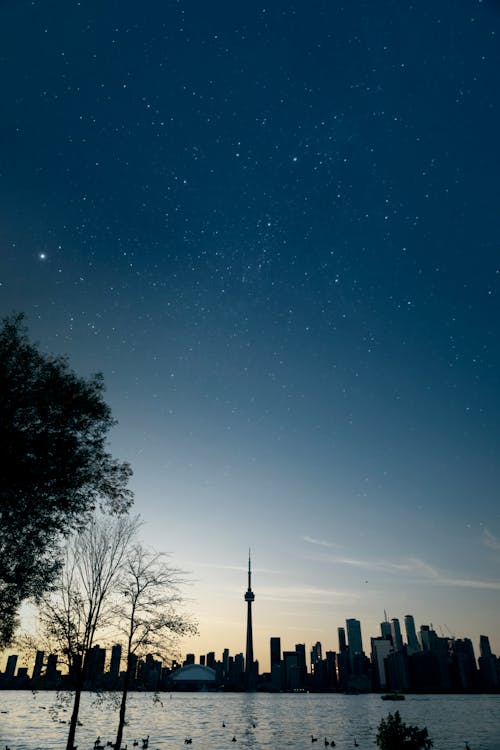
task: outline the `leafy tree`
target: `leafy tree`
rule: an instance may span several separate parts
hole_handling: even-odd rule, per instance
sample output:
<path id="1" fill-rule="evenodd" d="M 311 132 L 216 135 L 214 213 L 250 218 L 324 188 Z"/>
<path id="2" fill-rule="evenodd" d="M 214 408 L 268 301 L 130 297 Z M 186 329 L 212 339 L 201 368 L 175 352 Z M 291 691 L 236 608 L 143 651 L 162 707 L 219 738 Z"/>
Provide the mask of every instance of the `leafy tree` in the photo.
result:
<path id="1" fill-rule="evenodd" d="M 67 545 L 65 562 L 51 592 L 45 596 L 39 607 L 40 620 L 43 632 L 51 646 L 51 650 L 61 655 L 66 662 L 74 691 L 72 711 L 67 742 L 67 750 L 73 750 L 81 698 L 88 666 L 87 660 L 92 657 L 90 651 L 95 644 L 97 635 L 113 623 L 114 603 L 127 552 L 133 541 L 139 525 L 138 518 L 130 519 L 127 515 L 113 518 L 94 517 L 83 532 L 75 534 Z"/>
<path id="2" fill-rule="evenodd" d="M 427 728 L 420 729 L 416 726 L 406 725 L 401 719 L 399 712 L 397 710 L 393 716 L 390 712 L 386 719 L 382 719 L 379 725 L 376 737 L 376 744 L 383 750 L 429 750 L 433 744 L 432 740 L 428 736 L 428 732 Z"/>
<path id="3" fill-rule="evenodd" d="M 0 327 L 0 497 L 0 647 L 10 644 L 17 624 L 17 614 L 21 603 L 28 598 L 38 599 L 50 586 L 60 567 L 57 546 L 62 537 L 84 526 L 94 508 L 100 506 L 111 512 L 122 512 L 131 505 L 132 496 L 126 485 L 132 472 L 128 464 L 116 461 L 106 450 L 106 437 L 114 423 L 109 406 L 103 401 L 103 376 L 97 375 L 84 380 L 71 370 L 66 358 L 45 355 L 29 340 L 22 314 L 4 319 Z"/>
<path id="4" fill-rule="evenodd" d="M 130 685 L 132 667 L 135 662 L 135 657 L 151 652 L 164 659 L 173 646 L 177 636 L 197 633 L 197 627 L 180 610 L 182 603 L 180 587 L 183 582 L 182 572 L 170 566 L 164 554 L 147 551 L 141 544 L 136 544 L 129 550 L 120 582 L 120 598 L 116 611 L 116 626 L 125 636 L 125 655 L 126 665 L 119 716 L 119 721 L 114 748 L 120 750 L 125 722 L 127 697 Z"/>

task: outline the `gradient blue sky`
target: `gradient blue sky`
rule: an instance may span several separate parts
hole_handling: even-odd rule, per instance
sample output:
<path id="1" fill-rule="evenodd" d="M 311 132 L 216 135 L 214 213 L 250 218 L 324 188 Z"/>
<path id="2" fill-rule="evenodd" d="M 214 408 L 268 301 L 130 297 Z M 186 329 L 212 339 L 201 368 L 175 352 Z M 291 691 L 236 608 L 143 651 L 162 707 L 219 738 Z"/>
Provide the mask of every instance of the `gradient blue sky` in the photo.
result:
<path id="1" fill-rule="evenodd" d="M 256 655 L 267 669 L 269 636 L 280 635 L 284 647 L 321 640 L 325 649 L 337 649 L 336 629 L 349 617 L 361 619 L 366 646 L 383 618 L 413 613 L 415 620 L 475 641 L 485 632 L 500 653 L 499 330 L 500 9 L 493 0 L 389 1 L 230 2 L 170 1 L 140 5 L 128 0 L 7 0 L 0 5 L 0 67 L 3 113 L 0 124 L 0 312 L 25 311 L 31 333 L 44 351 L 67 354 L 78 373 L 103 372 L 118 425 L 112 435 L 112 452 L 133 464 L 137 511 L 143 515 L 145 541 L 172 554 L 173 562 L 191 572 L 190 607 L 200 623 L 200 636 L 182 645 L 195 653 L 244 650 L 247 547 L 253 548 Z"/>

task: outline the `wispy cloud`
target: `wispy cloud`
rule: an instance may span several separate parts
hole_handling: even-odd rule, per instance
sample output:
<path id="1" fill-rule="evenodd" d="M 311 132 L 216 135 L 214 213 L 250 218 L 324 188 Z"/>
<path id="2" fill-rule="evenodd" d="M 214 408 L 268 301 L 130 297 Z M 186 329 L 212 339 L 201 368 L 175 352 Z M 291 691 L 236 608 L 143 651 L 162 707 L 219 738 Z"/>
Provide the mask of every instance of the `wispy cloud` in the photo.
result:
<path id="1" fill-rule="evenodd" d="M 485 527 L 483 530 L 483 543 L 487 548 L 492 549 L 496 551 L 500 551 L 500 540 L 494 535 Z"/>
<path id="2" fill-rule="evenodd" d="M 445 585 L 459 587 L 492 590 L 496 590 L 500 591 L 500 581 L 489 581 L 466 579 L 458 579 L 441 577 L 435 581 L 441 585 Z"/>
<path id="3" fill-rule="evenodd" d="M 259 599 L 262 600 L 285 602 L 296 602 L 314 604 L 323 604 L 334 599 L 354 601 L 360 599 L 359 595 L 354 592 L 314 586 L 293 586 L 291 587 L 269 587 L 259 590 Z"/>
<path id="4" fill-rule="evenodd" d="M 500 590 L 500 580 L 492 580 L 470 579 L 446 575 L 428 563 L 418 558 L 409 558 L 397 561 L 351 558 L 333 555 L 328 555 L 324 559 L 330 563 L 344 565 L 371 571 L 405 576 L 406 580 L 412 580 L 416 583 L 425 583 L 433 585 L 492 590 Z M 490 534 L 487 540 L 491 543 L 487 546 L 499 544 L 499 546 L 493 546 L 494 549 L 500 549 L 500 543 Z"/>
<path id="5" fill-rule="evenodd" d="M 202 568 L 207 568 L 217 570 L 222 570 L 242 572 L 246 573 L 248 569 L 246 566 L 240 565 L 234 565 L 200 562 L 195 567 Z M 254 567 L 252 564 L 252 574 L 262 574 L 283 575 L 285 571 L 260 567 Z"/>
<path id="6" fill-rule="evenodd" d="M 340 545 L 324 540 L 317 539 L 306 535 L 307 536 L 303 536 L 303 541 L 309 544 L 329 548 L 334 548 Z"/>

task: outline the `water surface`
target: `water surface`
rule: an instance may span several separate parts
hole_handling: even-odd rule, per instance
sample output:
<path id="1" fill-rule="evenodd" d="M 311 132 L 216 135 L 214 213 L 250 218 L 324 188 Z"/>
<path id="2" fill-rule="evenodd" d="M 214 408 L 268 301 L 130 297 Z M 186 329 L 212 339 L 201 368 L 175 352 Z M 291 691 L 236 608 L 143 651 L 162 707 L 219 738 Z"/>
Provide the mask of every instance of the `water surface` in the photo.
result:
<path id="1" fill-rule="evenodd" d="M 398 709 L 405 722 L 428 728 L 435 750 L 463 750 L 467 740 L 472 750 L 500 750 L 500 696 L 418 695 L 394 704 L 384 702 L 376 695 L 304 694 L 161 693 L 157 701 L 150 693 L 132 693 L 130 698 L 123 745 L 132 750 L 134 742 L 150 735 L 149 750 L 181 750 L 186 738 L 192 738 L 191 750 L 303 750 L 312 746 L 318 750 L 324 750 L 326 739 L 335 741 L 336 750 L 352 749 L 356 740 L 360 750 L 375 748 L 375 734 L 380 718 Z M 64 750 L 70 709 L 58 703 L 54 692 L 0 691 L 0 748 L 7 746 L 13 750 Z M 104 743 L 115 740 L 117 709 L 111 700 L 95 701 L 95 694 L 84 694 L 76 742 L 79 750 L 92 750 L 97 735 Z M 318 743 L 311 743 L 311 736 L 318 737 Z"/>

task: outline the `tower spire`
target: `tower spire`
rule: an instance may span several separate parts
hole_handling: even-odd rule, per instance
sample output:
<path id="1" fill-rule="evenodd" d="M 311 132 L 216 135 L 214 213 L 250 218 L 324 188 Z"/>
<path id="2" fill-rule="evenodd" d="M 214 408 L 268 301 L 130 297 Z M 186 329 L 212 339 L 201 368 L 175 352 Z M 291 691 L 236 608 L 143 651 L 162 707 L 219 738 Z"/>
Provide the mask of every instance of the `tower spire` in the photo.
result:
<path id="1" fill-rule="evenodd" d="M 247 603 L 247 631 L 246 644 L 245 667 L 245 686 L 246 690 L 251 690 L 255 688 L 255 675 L 254 668 L 253 645 L 252 618 L 252 604 L 255 598 L 254 594 L 251 587 L 251 552 L 249 547 L 248 570 L 248 588 L 244 596 L 244 598 Z"/>

